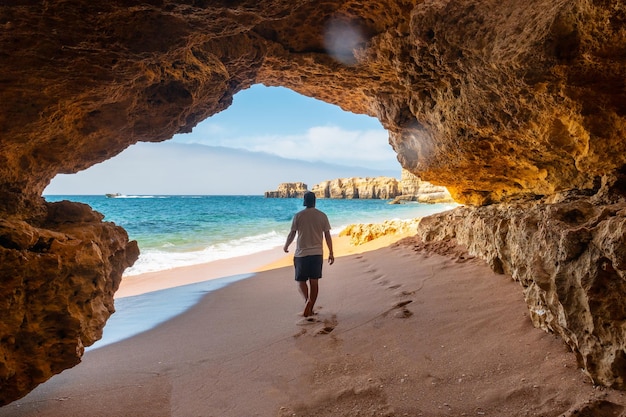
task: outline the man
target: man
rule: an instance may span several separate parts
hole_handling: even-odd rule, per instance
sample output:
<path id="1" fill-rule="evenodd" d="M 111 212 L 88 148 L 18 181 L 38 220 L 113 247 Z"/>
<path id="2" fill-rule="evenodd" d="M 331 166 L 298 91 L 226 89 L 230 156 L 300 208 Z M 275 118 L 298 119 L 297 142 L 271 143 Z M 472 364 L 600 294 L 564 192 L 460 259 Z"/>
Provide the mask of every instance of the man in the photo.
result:
<path id="1" fill-rule="evenodd" d="M 312 320 L 313 310 L 318 294 L 318 281 L 322 276 L 323 254 L 323 240 L 325 239 L 329 252 L 328 262 L 331 266 L 334 262 L 333 248 L 330 232 L 330 224 L 325 213 L 315 208 L 316 198 L 314 192 L 305 192 L 303 205 L 307 207 L 294 215 L 291 228 L 283 249 L 285 253 L 297 234 L 296 250 L 294 256 L 295 279 L 298 283 L 299 289 L 305 300 L 305 305 L 303 316 L 308 320 Z"/>

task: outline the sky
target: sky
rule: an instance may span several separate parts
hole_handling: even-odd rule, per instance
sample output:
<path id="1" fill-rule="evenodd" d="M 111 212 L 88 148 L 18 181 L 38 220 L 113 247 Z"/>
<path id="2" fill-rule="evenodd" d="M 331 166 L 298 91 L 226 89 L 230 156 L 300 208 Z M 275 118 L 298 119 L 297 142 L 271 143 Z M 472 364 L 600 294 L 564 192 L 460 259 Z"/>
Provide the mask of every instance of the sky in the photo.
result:
<path id="1" fill-rule="evenodd" d="M 256 85 L 235 95 L 231 107 L 199 123 L 191 133 L 175 135 L 171 140 L 160 143 L 139 143 L 130 147 L 114 158 L 72 175 L 58 175 L 43 193 L 49 195 L 71 195 L 112 193 L 131 194 L 198 194 L 221 195 L 254 195 L 276 189 L 279 183 L 302 181 L 311 186 L 322 181 L 336 178 L 376 176 L 381 175 L 400 177 L 401 168 L 388 141 L 388 134 L 377 120 L 368 116 L 349 113 L 336 106 L 306 97 L 285 88 Z"/>

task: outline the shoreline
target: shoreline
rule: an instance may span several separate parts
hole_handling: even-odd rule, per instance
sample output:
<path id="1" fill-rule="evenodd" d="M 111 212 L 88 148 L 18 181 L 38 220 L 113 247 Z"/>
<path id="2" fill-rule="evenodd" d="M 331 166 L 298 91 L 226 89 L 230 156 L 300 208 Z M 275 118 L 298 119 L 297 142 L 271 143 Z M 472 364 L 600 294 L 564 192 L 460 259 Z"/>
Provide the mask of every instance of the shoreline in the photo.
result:
<path id="1" fill-rule="evenodd" d="M 109 318 L 103 332 L 102 338 L 90 346 L 85 348 L 86 352 L 102 348 L 108 345 L 126 340 L 147 331 L 168 321 L 185 312 L 199 302 L 203 295 L 214 292 L 242 280 L 250 279 L 263 272 L 284 268 L 293 269 L 293 257 L 291 253 L 285 254 L 280 246 L 270 250 L 266 250 L 258 253 L 200 264 L 137 275 L 122 283 L 115 297 L 116 313 Z M 355 246 L 350 243 L 350 237 L 333 237 L 333 247 L 337 259 L 354 254 L 375 250 L 389 245 L 407 236 L 407 233 L 393 233 L 362 245 Z"/>
<path id="2" fill-rule="evenodd" d="M 281 246 L 255 253 L 193 265 L 172 268 L 165 270 L 145 273 L 122 278 L 121 284 L 115 295 L 115 299 L 123 298 L 171 288 L 244 274 L 252 274 L 293 265 L 293 257 L 292 252 L 295 247 L 293 243 L 289 253 L 284 253 Z M 382 236 L 372 241 L 356 246 L 350 245 L 350 237 L 334 235 L 332 236 L 335 259 L 372 250 L 376 250 L 394 243 L 410 235 L 409 232 Z M 326 260 L 328 253 L 328 249 L 324 246 Z"/>

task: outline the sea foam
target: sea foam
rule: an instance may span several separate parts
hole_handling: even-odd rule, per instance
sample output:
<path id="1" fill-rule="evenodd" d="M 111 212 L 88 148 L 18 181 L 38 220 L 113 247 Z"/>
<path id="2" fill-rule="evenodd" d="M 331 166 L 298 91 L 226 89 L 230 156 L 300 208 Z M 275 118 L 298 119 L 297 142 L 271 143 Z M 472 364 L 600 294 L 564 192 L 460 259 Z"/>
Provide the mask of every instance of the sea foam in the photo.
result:
<path id="1" fill-rule="evenodd" d="M 147 249 L 142 251 L 138 259 L 133 266 L 127 269 L 124 273 L 123 277 L 133 276 L 141 274 L 206 263 L 218 260 L 231 258 L 248 255 L 271 249 L 277 248 L 282 246 L 285 240 L 285 235 L 273 231 L 271 232 L 253 236 L 249 236 L 223 243 L 217 243 L 204 248 L 200 250 L 176 252 L 171 250 Z"/>

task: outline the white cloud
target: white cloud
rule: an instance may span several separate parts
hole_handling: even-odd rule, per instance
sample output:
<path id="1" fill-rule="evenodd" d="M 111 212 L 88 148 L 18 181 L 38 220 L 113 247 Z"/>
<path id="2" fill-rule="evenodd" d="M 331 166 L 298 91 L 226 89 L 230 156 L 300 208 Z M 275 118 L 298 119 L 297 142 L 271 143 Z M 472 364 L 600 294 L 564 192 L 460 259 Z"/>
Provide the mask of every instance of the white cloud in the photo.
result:
<path id="1" fill-rule="evenodd" d="M 399 168 L 395 153 L 388 142 L 388 133 L 384 130 L 349 130 L 334 126 L 317 126 L 308 128 L 303 135 L 262 135 L 247 137 L 230 137 L 226 138 L 218 133 L 209 135 L 199 134 L 192 140 L 187 143 L 194 142 L 214 146 L 221 146 L 252 151 L 269 153 L 286 158 L 310 161 L 321 161 L 329 163 L 354 166 L 363 166 L 379 169 L 392 169 Z"/>
<path id="2" fill-rule="evenodd" d="M 194 135 L 189 137 L 199 136 L 202 137 L 211 137 L 217 135 L 226 135 L 231 133 L 230 129 L 221 124 L 217 123 L 213 123 L 206 121 L 205 122 L 198 124 L 193 130 Z M 187 133 L 179 136 L 181 142 L 185 142 L 185 138 L 187 137 Z"/>
<path id="3" fill-rule="evenodd" d="M 264 138 L 262 142 L 258 139 L 253 141 L 252 150 L 270 153 L 287 158 L 321 161 L 346 165 L 368 166 L 379 168 L 390 168 L 399 167 L 395 154 L 388 142 L 388 135 L 386 131 L 382 130 L 352 131 L 333 126 L 319 126 L 309 128 L 304 135 L 284 137 Z"/>

